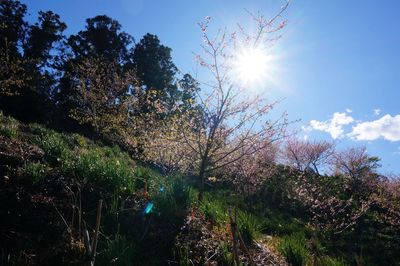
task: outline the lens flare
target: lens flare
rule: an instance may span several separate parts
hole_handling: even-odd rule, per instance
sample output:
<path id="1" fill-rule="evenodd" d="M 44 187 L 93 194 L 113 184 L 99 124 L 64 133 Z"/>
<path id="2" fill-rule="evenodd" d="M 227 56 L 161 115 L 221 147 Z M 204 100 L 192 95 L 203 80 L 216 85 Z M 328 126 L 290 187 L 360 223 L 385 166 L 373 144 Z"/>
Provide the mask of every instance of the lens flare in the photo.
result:
<path id="1" fill-rule="evenodd" d="M 271 55 L 268 55 L 267 52 L 262 49 L 258 48 L 242 48 L 237 54 L 234 58 L 232 66 L 234 78 L 240 85 L 249 86 L 256 86 L 260 85 L 267 80 L 269 75 L 270 75 L 269 71 L 272 65 L 272 60 Z"/>

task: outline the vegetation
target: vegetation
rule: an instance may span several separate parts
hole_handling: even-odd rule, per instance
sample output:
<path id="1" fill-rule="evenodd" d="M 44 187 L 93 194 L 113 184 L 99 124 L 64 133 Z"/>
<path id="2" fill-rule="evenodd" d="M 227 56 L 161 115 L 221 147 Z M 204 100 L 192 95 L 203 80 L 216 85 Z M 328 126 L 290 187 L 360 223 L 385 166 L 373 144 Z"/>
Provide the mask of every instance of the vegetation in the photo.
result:
<path id="1" fill-rule="evenodd" d="M 24 18 L 28 8 L 16 0 L 8 0 L 0 2 L 0 194 L 0 257 L 2 265 L 82 265 L 92 263 L 99 265 L 395 265 L 400 259 L 400 181 L 379 174 L 379 158 L 369 155 L 363 147 L 337 150 L 334 144 L 326 141 L 303 141 L 286 135 L 286 115 L 274 120 L 268 113 L 278 103 L 270 103 L 258 97 L 244 99 L 241 86 L 230 79 L 233 71 L 229 61 L 234 55 L 233 48 L 240 45 L 257 47 L 279 39 L 278 33 L 287 23 L 282 17 L 287 5 L 272 19 L 250 14 L 258 31 L 253 37 L 240 26 L 238 35 L 221 30 L 215 39 L 208 34 L 210 18 L 199 24 L 204 41 L 204 55 L 197 56 L 198 63 L 211 73 L 213 81 L 208 90 L 201 91 L 201 83 L 188 74 L 181 75 L 171 58 L 171 49 L 161 44 L 157 36 L 148 33 L 136 44 L 117 21 L 104 15 L 87 19 L 85 29 L 68 37 L 63 34 L 66 27 L 58 15 L 50 11 L 39 13 L 38 23 L 30 25 Z"/>

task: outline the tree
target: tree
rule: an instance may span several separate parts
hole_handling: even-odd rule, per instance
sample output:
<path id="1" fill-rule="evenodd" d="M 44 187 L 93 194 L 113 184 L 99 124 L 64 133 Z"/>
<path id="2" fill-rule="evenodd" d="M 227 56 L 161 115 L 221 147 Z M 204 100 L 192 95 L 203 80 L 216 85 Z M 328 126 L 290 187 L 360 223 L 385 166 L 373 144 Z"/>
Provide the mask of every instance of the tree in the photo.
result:
<path id="1" fill-rule="evenodd" d="M 306 171 L 310 169 L 319 175 L 320 173 L 319 169 L 320 167 L 328 164 L 330 158 L 333 154 L 334 150 L 334 145 L 330 142 L 322 140 L 318 141 L 304 141 L 295 137 L 287 138 L 283 151 L 283 158 L 285 162 L 289 165 L 294 167 L 300 171 Z"/>
<path id="2" fill-rule="evenodd" d="M 125 72 L 116 61 L 110 62 L 101 58 L 94 58 L 92 59 L 86 59 L 81 63 L 74 65 L 74 76 L 68 77 L 73 81 L 71 102 L 72 101 L 75 107 L 71 109 L 69 115 L 79 123 L 90 125 L 93 129 L 96 136 L 100 136 L 106 139 L 111 139 L 116 136 L 123 137 L 131 115 L 135 107 L 134 97 L 129 92 L 135 85 L 136 79 L 134 74 L 130 71 Z"/>
<path id="3" fill-rule="evenodd" d="M 375 172 L 378 167 L 380 166 L 379 162 L 380 158 L 373 156 L 369 156 L 367 152 L 365 147 L 359 147 L 355 148 L 349 148 L 344 150 L 340 152 L 334 153 L 332 161 L 333 166 L 336 173 L 343 174 L 348 176 L 355 180 L 365 177 L 368 173 Z"/>
<path id="4" fill-rule="evenodd" d="M 274 107 L 277 102 L 269 103 L 257 95 L 253 97 L 246 97 L 243 88 L 234 80 L 232 75 L 231 60 L 236 52 L 235 47 L 250 45 L 256 46 L 270 42 L 273 34 L 283 28 L 284 24 L 281 20 L 281 15 L 287 7 L 287 4 L 277 16 L 269 20 L 260 15 L 253 17 L 259 30 L 256 35 L 251 36 L 242 31 L 245 36 L 241 39 L 235 35 L 221 30 L 215 38 L 211 38 L 207 31 L 210 19 L 206 18 L 205 22 L 199 24 L 202 32 L 204 41 L 202 47 L 204 56 L 196 56 L 199 63 L 212 76 L 213 81 L 207 83 L 208 87 L 201 92 L 197 93 L 197 101 L 200 107 L 186 112 L 181 112 L 177 119 L 175 132 L 167 133 L 173 137 L 166 139 L 184 146 L 187 152 L 183 155 L 190 154 L 189 161 L 200 181 L 200 199 L 204 190 L 205 179 L 216 171 L 230 167 L 235 163 L 246 157 L 250 158 L 257 153 L 270 148 L 272 143 L 283 137 L 287 123 L 286 114 L 276 120 L 271 121 L 268 116 L 269 111 Z"/>
<path id="5" fill-rule="evenodd" d="M 24 20 L 27 8 L 26 5 L 22 4 L 18 1 L 1 1 L 0 6 L 0 58 L 1 62 L 0 67 L 0 90 L 2 99 L 6 96 L 10 96 L 18 94 L 20 90 L 25 84 L 26 80 L 24 70 L 24 61 L 19 51 L 25 38 L 25 32 L 28 25 Z"/>
<path id="6" fill-rule="evenodd" d="M 271 178 L 276 173 L 276 161 L 278 150 L 278 145 L 268 140 L 269 144 L 265 146 L 265 148 L 261 149 L 254 153 L 242 156 L 238 161 L 231 164 L 227 170 L 228 177 L 228 181 L 231 181 L 238 192 L 249 199 L 253 196 L 260 192 L 265 184 L 265 181 Z"/>
<path id="7" fill-rule="evenodd" d="M 25 120 L 32 121 L 39 121 L 43 122 L 49 119 L 48 115 L 51 108 L 51 93 L 56 82 L 54 64 L 58 57 L 52 53 L 56 45 L 64 38 L 63 33 L 66 27 L 65 23 L 61 22 L 59 16 L 50 11 L 44 12 L 40 11 L 38 21 L 33 26 L 24 21 L 24 16 L 26 12 L 26 6 L 17 1 L 3 1 L 1 4 L 1 32 L 0 57 L 2 64 L 0 68 L 1 92 L 1 97 L 0 99 L 2 107 L 6 112 Z M 14 107 L 19 105 L 19 109 Z"/>
<path id="8" fill-rule="evenodd" d="M 87 19 L 85 30 L 79 31 L 78 34 L 70 36 L 67 41 L 67 47 L 69 52 L 64 55 L 63 61 L 59 68 L 60 72 L 63 73 L 60 80 L 59 89 L 55 96 L 55 100 L 57 104 L 59 120 L 63 121 L 62 127 L 71 130 L 83 129 L 77 121 L 82 119 L 75 120 L 70 117 L 72 110 L 80 110 L 85 103 L 80 103 L 76 95 L 76 81 L 81 74 L 82 76 L 82 69 L 78 66 L 91 65 L 100 60 L 102 65 L 98 68 L 94 65 L 94 71 L 101 69 L 105 65 L 110 64 L 111 68 L 109 74 L 116 70 L 120 76 L 122 72 L 134 72 L 127 66 L 130 61 L 130 54 L 129 49 L 133 39 L 130 35 L 121 30 L 121 26 L 119 22 L 107 16 L 103 15 Z M 85 70 L 86 74 L 93 78 L 98 73 L 87 73 L 91 70 Z M 115 80 L 111 80 L 102 87 L 108 89 L 108 86 Z M 100 130 L 103 126 L 99 127 L 95 125 L 94 128 Z M 106 96 L 106 91 L 99 93 Z"/>
<path id="9" fill-rule="evenodd" d="M 172 60 L 171 53 L 172 49 L 161 44 L 157 36 L 148 33 L 142 37 L 142 39 L 135 46 L 133 50 L 133 64 L 141 85 L 146 93 L 150 92 L 153 89 L 156 93 L 158 98 L 164 105 L 169 107 L 179 100 L 181 95 L 180 96 L 175 80 L 175 76 L 178 70 Z M 146 105 L 142 107 L 146 110 Z"/>
<path id="10" fill-rule="evenodd" d="M 133 41 L 133 39 L 130 35 L 123 31 L 121 31 L 121 26 L 119 22 L 105 15 L 100 15 L 86 20 L 86 26 L 85 30 L 79 32 L 75 35 L 71 35 L 68 39 L 68 44 L 72 51 L 72 55 L 75 60 L 82 60 L 86 58 L 97 57 L 102 57 L 104 61 L 117 62 L 122 65 L 123 65 L 129 62 L 130 56 L 129 48 Z"/>
<path id="11" fill-rule="evenodd" d="M 268 103 L 258 95 L 246 98 L 240 85 L 233 80 L 232 73 L 231 61 L 238 52 L 235 48 L 249 45 L 253 47 L 264 45 L 274 39 L 271 34 L 283 28 L 284 24 L 280 20 L 280 15 L 286 10 L 287 5 L 272 19 L 266 19 L 262 15 L 252 16 L 256 24 L 258 30 L 255 35 L 250 35 L 240 26 L 240 31 L 245 38 L 241 39 L 236 35 L 220 30 L 214 38 L 209 37 L 208 30 L 210 18 L 206 18 L 205 22 L 199 24 L 202 32 L 204 44 L 202 46 L 204 56 L 197 55 L 198 62 L 213 76 L 213 82 L 209 83 L 210 88 L 209 93 L 199 97 L 204 111 L 195 115 L 190 120 L 196 130 L 195 139 L 187 138 L 184 134 L 184 139 L 197 156 L 199 161 L 198 170 L 202 191 L 204 187 L 204 182 L 207 175 L 216 170 L 231 165 L 244 157 L 249 156 L 269 147 L 272 143 L 282 137 L 287 123 L 285 113 L 281 119 L 272 121 L 267 117 L 268 112 L 274 107 L 276 103 Z"/>

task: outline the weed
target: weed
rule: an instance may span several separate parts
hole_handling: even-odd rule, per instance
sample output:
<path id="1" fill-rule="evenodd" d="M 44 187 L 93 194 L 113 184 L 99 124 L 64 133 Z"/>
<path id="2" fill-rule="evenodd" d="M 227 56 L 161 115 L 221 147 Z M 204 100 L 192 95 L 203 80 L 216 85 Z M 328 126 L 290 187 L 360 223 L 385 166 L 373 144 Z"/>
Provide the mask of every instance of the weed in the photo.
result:
<path id="1" fill-rule="evenodd" d="M 291 236 L 285 236 L 282 240 L 278 246 L 278 249 L 281 253 L 286 259 L 289 264 L 295 266 L 301 266 L 305 265 L 309 257 L 309 253 L 307 249 L 307 243 L 304 235 L 299 233 Z"/>
<path id="2" fill-rule="evenodd" d="M 94 148 L 94 147 L 89 150 L 83 151 L 80 155 L 74 159 L 71 170 L 81 179 L 85 182 L 96 182 L 112 191 L 123 192 L 121 191 L 133 192 L 135 185 L 135 175 L 132 167 L 125 161 L 117 157 L 105 156 L 105 152 L 109 149 L 103 148 Z"/>
<path id="3" fill-rule="evenodd" d="M 102 265 L 132 265 L 135 255 L 136 251 L 135 246 L 132 242 L 128 240 L 123 236 L 117 233 L 112 238 L 108 238 L 105 242 L 105 246 L 104 248 L 96 260 L 97 264 Z"/>
<path id="4" fill-rule="evenodd" d="M 262 226 L 263 226 L 262 222 L 259 218 L 252 214 L 245 211 L 238 210 L 237 213 L 237 219 L 238 227 L 242 237 L 246 244 L 251 244 L 254 239 L 261 234 Z"/>
<path id="5" fill-rule="evenodd" d="M 228 222 L 228 215 L 227 211 L 228 207 L 226 204 L 226 202 L 217 198 L 212 197 L 210 193 L 205 193 L 202 201 L 200 204 L 200 209 L 204 214 L 206 219 L 216 224 L 223 224 Z"/>
<path id="6" fill-rule="evenodd" d="M 41 137 L 41 145 L 45 153 L 45 158 L 48 163 L 55 166 L 61 165 L 63 166 L 67 163 L 71 156 L 70 149 L 62 135 L 58 133 L 52 132 L 46 132 L 46 134 Z"/>
<path id="7" fill-rule="evenodd" d="M 0 113 L 0 135 L 2 135 L 11 138 L 17 138 L 18 136 L 18 127 L 19 123 L 14 119 L 10 117 L 7 117 L 3 115 Z"/>
<path id="8" fill-rule="evenodd" d="M 44 178 L 46 171 L 46 166 L 40 163 L 29 162 L 31 163 L 27 163 L 24 170 L 26 176 L 29 177 L 33 184 L 34 184 L 40 181 Z"/>

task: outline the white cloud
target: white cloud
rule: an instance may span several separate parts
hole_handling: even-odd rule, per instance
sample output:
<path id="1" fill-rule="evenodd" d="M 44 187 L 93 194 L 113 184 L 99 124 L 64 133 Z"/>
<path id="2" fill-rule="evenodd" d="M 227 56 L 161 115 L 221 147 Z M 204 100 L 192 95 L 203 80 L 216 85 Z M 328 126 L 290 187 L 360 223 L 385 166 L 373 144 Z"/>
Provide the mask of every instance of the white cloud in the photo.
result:
<path id="1" fill-rule="evenodd" d="M 310 120 L 310 125 L 313 129 L 323 131 L 329 133 L 333 139 L 336 139 L 342 136 L 344 131 L 343 126 L 350 124 L 354 122 L 354 118 L 348 115 L 344 112 L 335 112 L 332 117 L 331 119 L 324 121 Z"/>
<path id="2" fill-rule="evenodd" d="M 376 115 L 380 115 L 381 111 L 382 110 L 378 108 L 373 110 L 375 116 Z"/>
<path id="3" fill-rule="evenodd" d="M 301 126 L 301 127 L 303 131 L 303 132 L 308 133 L 312 131 L 314 129 L 309 125 L 305 125 Z"/>
<path id="4" fill-rule="evenodd" d="M 348 113 L 352 113 L 352 110 L 350 108 L 346 108 L 345 111 Z"/>
<path id="5" fill-rule="evenodd" d="M 392 116 L 386 113 L 386 115 L 377 120 L 365 122 L 361 122 L 357 124 L 352 128 L 352 132 L 347 135 L 353 139 L 360 140 L 365 140 L 370 141 L 375 140 L 381 137 L 392 142 L 396 141 L 400 141 L 400 115 Z"/>

